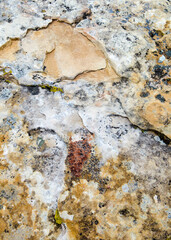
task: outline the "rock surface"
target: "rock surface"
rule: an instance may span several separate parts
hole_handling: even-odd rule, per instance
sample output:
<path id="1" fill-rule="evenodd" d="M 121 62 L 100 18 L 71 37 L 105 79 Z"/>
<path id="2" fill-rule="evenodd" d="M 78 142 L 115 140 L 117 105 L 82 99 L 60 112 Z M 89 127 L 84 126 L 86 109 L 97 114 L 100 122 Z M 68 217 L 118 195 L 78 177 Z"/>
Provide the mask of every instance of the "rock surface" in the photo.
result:
<path id="1" fill-rule="evenodd" d="M 2 0 L 0 4 L 1 19 L 0 32 L 0 141 L 0 240 L 34 240 L 38 239 L 53 240 L 101 240 L 142 240 L 146 239 L 166 240 L 170 239 L 170 182 L 169 177 L 171 154 L 171 106 L 170 65 L 171 46 L 169 1 L 151 1 L 147 0 L 127 1 L 119 0 L 91 1 L 43 0 L 31 1 Z"/>

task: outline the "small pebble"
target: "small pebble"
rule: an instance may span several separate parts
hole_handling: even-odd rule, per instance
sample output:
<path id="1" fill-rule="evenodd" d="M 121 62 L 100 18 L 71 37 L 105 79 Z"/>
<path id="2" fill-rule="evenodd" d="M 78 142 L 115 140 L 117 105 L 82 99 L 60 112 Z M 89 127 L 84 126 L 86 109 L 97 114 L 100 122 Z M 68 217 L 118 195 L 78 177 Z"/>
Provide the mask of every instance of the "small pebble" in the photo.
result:
<path id="1" fill-rule="evenodd" d="M 163 54 L 159 59 L 159 61 L 157 62 L 161 63 L 165 60 L 165 56 Z"/>

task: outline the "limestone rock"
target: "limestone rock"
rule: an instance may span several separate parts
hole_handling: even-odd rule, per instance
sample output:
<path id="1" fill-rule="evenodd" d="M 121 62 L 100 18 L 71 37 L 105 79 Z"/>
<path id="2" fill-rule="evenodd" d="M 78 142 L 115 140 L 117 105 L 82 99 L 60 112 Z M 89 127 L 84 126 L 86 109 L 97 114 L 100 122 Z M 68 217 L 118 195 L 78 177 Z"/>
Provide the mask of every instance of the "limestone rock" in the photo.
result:
<path id="1" fill-rule="evenodd" d="M 171 107 L 170 68 L 170 38 L 169 1 L 130 1 L 117 0 L 113 1 L 42 0 L 32 1 L 2 0 L 0 4 L 1 13 L 0 38 L 0 196 L 0 240 L 42 240 L 118 240 L 122 239 L 135 240 L 168 240 L 170 236 L 170 203 L 169 180 L 171 153 L 170 139 L 171 135 Z"/>

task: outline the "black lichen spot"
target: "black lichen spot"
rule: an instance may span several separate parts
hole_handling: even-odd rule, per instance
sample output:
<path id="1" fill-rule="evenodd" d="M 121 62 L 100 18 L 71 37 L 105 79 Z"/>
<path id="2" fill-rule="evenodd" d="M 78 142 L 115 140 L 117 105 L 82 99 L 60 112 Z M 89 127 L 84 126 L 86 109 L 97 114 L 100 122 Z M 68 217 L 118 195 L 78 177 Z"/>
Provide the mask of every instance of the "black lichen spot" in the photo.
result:
<path id="1" fill-rule="evenodd" d="M 130 67 L 125 70 L 125 71 L 129 72 L 130 71 L 134 71 L 134 68 L 132 67 Z"/>
<path id="2" fill-rule="evenodd" d="M 137 61 L 135 65 L 135 69 L 136 67 L 139 71 L 141 68 L 141 64 Z"/>
<path id="3" fill-rule="evenodd" d="M 131 41 L 131 40 L 128 36 L 126 39 L 127 41 Z"/>
<path id="4" fill-rule="evenodd" d="M 23 26 L 22 25 L 20 29 L 24 31 L 26 28 Z"/>
<path id="5" fill-rule="evenodd" d="M 149 34 L 152 39 L 156 34 L 156 31 L 154 30 L 150 31 L 149 30 Z"/>
<path id="6" fill-rule="evenodd" d="M 13 225 L 13 227 L 17 229 L 19 225 L 16 221 Z"/>
<path id="7" fill-rule="evenodd" d="M 83 11 L 83 15 L 82 18 L 85 19 L 88 17 L 90 17 L 92 14 L 91 9 L 86 10 L 84 13 Z"/>
<path id="8" fill-rule="evenodd" d="M 142 92 L 141 91 L 140 96 L 144 98 L 148 96 L 149 96 L 150 93 L 148 92 Z"/>
<path id="9" fill-rule="evenodd" d="M 156 98 L 157 99 L 161 101 L 161 102 L 165 102 L 166 101 L 164 97 L 160 94 L 159 94 L 155 96 Z"/>
<path id="10" fill-rule="evenodd" d="M 8 199 L 11 197 L 3 190 L 0 192 L 0 198 L 3 198 L 1 197 Z"/>
<path id="11" fill-rule="evenodd" d="M 154 51 L 152 52 L 154 56 L 158 56 L 158 52 L 156 51 Z"/>
<path id="12" fill-rule="evenodd" d="M 116 86 L 122 84 L 128 85 L 129 81 L 129 78 L 123 76 L 123 78 L 122 76 L 119 82 L 115 82 L 111 85 L 113 86 Z"/>
<path id="13" fill-rule="evenodd" d="M 168 79 L 164 79 L 162 80 L 165 85 L 167 85 L 171 84 L 171 78 L 166 78 Z"/>
<path id="14" fill-rule="evenodd" d="M 126 30 L 126 27 L 124 26 L 120 26 L 125 30 Z"/>
<path id="15" fill-rule="evenodd" d="M 11 185 L 9 189 L 5 191 L 6 190 L 2 190 L 0 193 L 0 199 L 4 198 L 8 200 L 12 200 L 16 195 L 16 191 L 15 190 Z"/>
<path id="16" fill-rule="evenodd" d="M 79 100 L 84 101 L 88 100 L 87 99 L 87 96 L 85 92 L 86 91 L 80 90 L 76 92 L 75 95 L 75 96 L 79 98 Z"/>
<path id="17" fill-rule="evenodd" d="M 95 220 L 95 225 L 97 225 L 99 223 L 98 220 Z"/>
<path id="18" fill-rule="evenodd" d="M 155 66 L 154 66 L 153 70 L 154 74 L 151 75 L 152 78 L 156 78 L 159 79 L 163 77 L 167 74 L 167 68 L 165 66 L 157 65 Z"/>
<path id="19" fill-rule="evenodd" d="M 120 214 L 126 217 L 130 216 L 130 213 L 128 209 L 123 209 L 119 211 Z"/>
<path id="20" fill-rule="evenodd" d="M 171 50 L 169 50 L 166 52 L 166 55 L 169 59 L 171 56 Z"/>
<path id="21" fill-rule="evenodd" d="M 9 18 L 7 21 L 9 22 L 7 23 L 11 23 L 12 21 L 13 20 Z"/>
<path id="22" fill-rule="evenodd" d="M 99 203 L 99 207 L 101 208 L 105 206 L 105 204 L 103 203 Z"/>
<path id="23" fill-rule="evenodd" d="M 160 31 L 158 30 L 152 29 L 154 30 L 149 31 L 149 34 L 152 39 L 156 38 L 155 37 L 159 38 L 163 37 L 164 34 Z"/>
<path id="24" fill-rule="evenodd" d="M 33 95 L 35 95 L 39 94 L 39 87 L 37 86 L 29 86 L 27 87 L 29 92 Z"/>
<path id="25" fill-rule="evenodd" d="M 62 8 L 66 8 L 64 9 L 68 12 L 71 12 L 72 10 L 73 9 L 63 3 L 59 6 Z"/>
<path id="26" fill-rule="evenodd" d="M 141 52 L 137 52 L 139 53 L 135 53 L 136 58 L 137 57 L 141 56 Z"/>
<path id="27" fill-rule="evenodd" d="M 79 24 L 82 20 L 89 18 L 89 20 L 92 14 L 90 7 L 89 9 L 86 9 L 86 10 L 82 12 L 81 16 L 77 17 L 75 20 L 75 24 Z"/>

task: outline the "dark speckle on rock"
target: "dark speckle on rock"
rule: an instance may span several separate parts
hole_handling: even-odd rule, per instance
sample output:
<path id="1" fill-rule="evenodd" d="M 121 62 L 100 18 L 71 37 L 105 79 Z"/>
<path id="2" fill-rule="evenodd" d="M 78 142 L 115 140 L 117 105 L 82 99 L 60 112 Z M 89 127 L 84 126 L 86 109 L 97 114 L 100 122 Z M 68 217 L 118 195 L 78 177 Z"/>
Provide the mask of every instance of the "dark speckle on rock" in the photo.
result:
<path id="1" fill-rule="evenodd" d="M 140 95 L 141 97 L 145 97 L 149 96 L 150 93 L 148 92 L 141 92 Z"/>
<path id="2" fill-rule="evenodd" d="M 161 102 L 165 102 L 166 101 L 164 97 L 160 94 L 158 94 L 157 96 L 156 94 L 156 99 L 160 100 Z"/>
<path id="3" fill-rule="evenodd" d="M 24 30 L 27 29 L 23 26 L 22 25 L 20 29 L 22 30 Z"/>
<path id="4" fill-rule="evenodd" d="M 167 74 L 167 70 L 166 72 L 167 68 L 165 66 L 159 65 L 155 65 L 153 69 L 154 73 L 153 75 L 152 73 L 152 78 L 156 78 L 159 79 L 163 77 Z"/>
<path id="5" fill-rule="evenodd" d="M 135 65 L 135 69 L 136 67 L 139 71 L 141 69 L 141 65 L 138 60 Z"/>
<path id="6" fill-rule="evenodd" d="M 84 90 L 80 90 L 76 92 L 75 95 L 77 97 L 82 101 L 86 101 L 87 100 L 87 96 Z"/>
<path id="7" fill-rule="evenodd" d="M 98 220 L 95 220 L 95 224 L 97 225 L 99 223 Z"/>
<path id="8" fill-rule="evenodd" d="M 169 57 L 170 59 L 171 55 L 171 50 L 168 50 L 166 53 L 167 57 Z"/>
<path id="9" fill-rule="evenodd" d="M 124 210 L 120 210 L 119 213 L 124 216 L 129 216 L 130 214 L 128 210 L 129 209 L 122 209 Z"/>
<path id="10" fill-rule="evenodd" d="M 37 86 L 28 86 L 28 90 L 32 95 L 36 95 L 39 94 L 39 87 Z"/>
<path id="11" fill-rule="evenodd" d="M 171 84 L 171 78 L 166 78 L 168 79 L 164 79 L 162 80 L 165 85 L 167 85 Z"/>
<path id="12" fill-rule="evenodd" d="M 8 23 L 11 23 L 12 21 L 13 20 L 9 18 L 8 21 Z"/>

